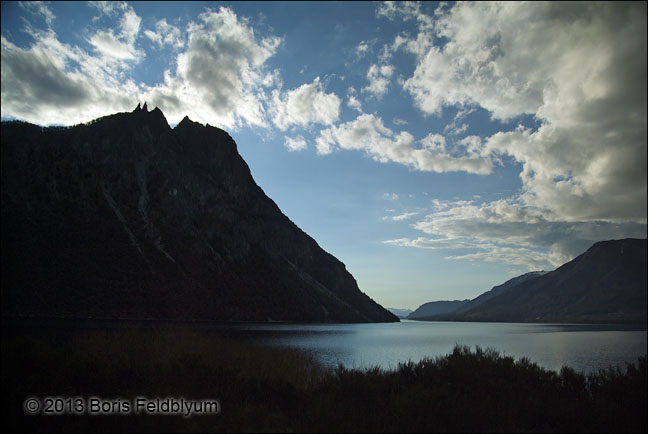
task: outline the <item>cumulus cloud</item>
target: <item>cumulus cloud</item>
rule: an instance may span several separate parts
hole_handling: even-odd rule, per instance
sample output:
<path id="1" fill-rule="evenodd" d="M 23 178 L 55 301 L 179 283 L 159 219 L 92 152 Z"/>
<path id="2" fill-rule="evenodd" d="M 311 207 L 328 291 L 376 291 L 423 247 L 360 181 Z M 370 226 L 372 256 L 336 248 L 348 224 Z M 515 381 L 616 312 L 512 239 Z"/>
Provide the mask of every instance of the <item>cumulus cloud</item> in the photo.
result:
<path id="1" fill-rule="evenodd" d="M 367 78 L 370 84 L 363 88 L 361 92 L 367 92 L 379 99 L 383 97 L 387 92 L 389 83 L 394 72 L 393 66 L 384 64 L 382 65 L 372 64 L 367 73 Z"/>
<path id="2" fill-rule="evenodd" d="M 414 140 L 413 136 L 407 132 L 403 132 L 397 135 L 392 131 L 385 127 L 381 119 L 372 114 L 362 114 L 354 120 L 323 130 L 316 141 L 319 154 L 329 154 L 337 147 L 347 150 L 364 150 L 370 154 L 379 161 L 384 162 L 392 161 L 396 158 L 401 162 L 406 160 Z"/>
<path id="3" fill-rule="evenodd" d="M 285 137 L 285 142 L 284 144 L 287 149 L 292 152 L 295 151 L 299 151 L 303 150 L 307 148 L 307 144 L 304 138 L 300 135 L 293 139 L 293 138 L 289 137 Z"/>
<path id="4" fill-rule="evenodd" d="M 187 114 L 197 120 L 207 123 L 214 123 L 227 127 L 236 127 L 244 123 L 249 125 L 266 126 L 264 103 L 265 96 L 263 85 L 265 75 L 264 64 L 275 52 L 282 39 L 275 37 L 257 38 L 253 29 L 242 20 L 230 9 L 222 7 L 217 12 L 209 10 L 200 14 L 198 22 L 192 22 L 187 28 L 188 38 L 185 51 L 178 54 L 176 75 L 166 74 L 164 83 L 150 90 L 147 99 L 159 106 L 172 119 L 179 118 Z"/>
<path id="5" fill-rule="evenodd" d="M 326 93 L 318 76 L 312 83 L 304 84 L 297 88 L 286 92 L 282 92 L 278 89 L 273 91 L 273 122 L 280 129 L 284 131 L 294 125 L 304 127 L 313 124 L 331 125 L 339 118 L 341 99 L 333 93 Z"/>
<path id="6" fill-rule="evenodd" d="M 491 162 L 477 153 L 464 153 L 460 155 L 453 155 L 447 147 L 443 136 L 431 134 L 416 143 L 413 136 L 407 132 L 395 133 L 384 125 L 382 119 L 372 114 L 362 114 L 354 120 L 321 131 L 316 143 L 318 153 L 323 155 L 331 153 L 336 149 L 353 150 L 363 151 L 377 161 L 384 163 L 393 162 L 405 165 L 420 171 L 446 172 L 451 171 L 465 171 L 470 173 L 483 174 L 490 173 L 493 166 Z"/>
<path id="7" fill-rule="evenodd" d="M 3 36 L 1 41 L 2 105 L 2 116 L 10 116 L 41 124 L 62 124 L 67 125 L 87 121 L 106 114 L 132 109 L 139 90 L 132 80 L 125 79 L 124 75 L 141 54 L 134 45 L 139 29 L 140 20 L 131 7 L 119 2 L 106 11 L 118 18 L 117 32 L 99 29 L 89 38 L 99 55 L 93 55 L 78 47 L 61 43 L 53 30 L 38 31 L 27 25 L 25 30 L 35 41 L 29 48 L 18 47 Z"/>
<path id="8" fill-rule="evenodd" d="M 439 113 L 444 106 L 478 105 L 490 112 L 494 118 L 508 119 L 524 114 L 532 114 L 542 123 L 537 130 L 523 129 L 498 133 L 486 139 L 488 152 L 510 155 L 523 165 L 523 203 L 548 210 L 550 219 L 579 220 L 646 221 L 646 39 L 636 37 L 646 33 L 646 4 L 497 3 L 461 3 L 440 14 L 432 29 L 421 30 L 418 36 L 402 44 L 417 55 L 417 65 L 413 76 L 404 81 L 404 88 L 411 93 L 418 107 L 427 114 Z M 464 124 L 456 119 L 446 132 L 453 134 L 465 131 Z M 431 32 L 448 40 L 442 48 L 434 44 Z"/>
<path id="9" fill-rule="evenodd" d="M 534 68 L 542 64 L 544 59 L 538 59 L 533 40 L 520 41 L 518 35 L 528 33 L 527 22 L 534 22 L 533 6 L 514 3 L 510 6 L 487 2 L 458 4 L 446 13 L 439 16 L 432 27 L 421 30 L 417 38 L 400 42 L 418 57 L 414 75 L 404 82 L 404 88 L 411 93 L 418 107 L 426 113 L 439 114 L 443 106 L 461 105 L 475 103 L 490 111 L 495 118 L 506 119 L 522 113 L 535 113 L 541 104 L 545 75 L 543 70 L 535 70 L 534 80 L 529 80 Z M 435 44 L 435 36 L 448 39 L 443 48 Z M 554 40 L 554 34 L 549 34 L 545 36 L 547 44 Z"/>
<path id="10" fill-rule="evenodd" d="M 542 258 L 554 267 L 572 258 L 598 240 L 628 237 L 646 237 L 647 192 L 646 163 L 646 3 L 522 3 L 466 2 L 438 9 L 434 22 L 423 19 L 419 9 L 413 6 L 388 5 L 380 8 L 385 17 L 419 20 L 419 33 L 413 37 L 398 35 L 391 49 L 404 49 L 417 56 L 415 72 L 402 83 L 420 110 L 429 115 L 439 114 L 445 107 L 459 107 L 458 115 L 446 128 L 447 137 L 464 133 L 467 129 L 466 116 L 473 107 L 483 107 L 494 119 L 509 120 L 524 115 L 532 115 L 540 126 L 499 132 L 488 137 L 467 137 L 457 142 L 478 154 L 499 161 L 499 156 L 509 156 L 521 165 L 522 189 L 514 197 L 480 205 L 455 203 L 429 215 L 413 226 L 427 234 L 470 241 L 474 247 L 481 246 L 482 252 L 454 255 L 453 259 L 495 260 L 534 268 Z M 398 245 L 421 247 L 423 242 L 402 242 Z M 484 242 L 493 247 L 484 250 Z"/>
<path id="11" fill-rule="evenodd" d="M 415 61 L 411 76 L 397 80 L 419 110 L 430 117 L 451 109 L 458 112 L 443 131 L 431 131 L 421 139 L 397 128 L 407 123 L 391 114 L 393 130 L 385 126 L 379 114 L 364 114 L 356 90 L 350 87 L 345 102 L 358 116 L 338 125 L 342 100 L 318 79 L 284 91 L 279 71 L 268 68 L 268 61 L 281 46 L 281 38 L 259 36 L 247 20 L 225 7 L 204 12 L 182 32 L 162 19 L 142 33 L 142 21 L 126 2 L 92 2 L 100 14 L 95 23 L 111 20 L 113 25 L 95 28 L 87 34 L 90 50 L 62 43 L 50 26 L 56 18 L 45 3 L 29 2 L 21 5 L 44 19 L 49 28 L 43 32 L 27 28 L 34 41 L 31 45 L 18 47 L 6 36 L 1 37 L 2 115 L 42 124 L 74 124 L 119 111 L 131 110 L 139 100 L 161 108 L 172 124 L 187 115 L 198 121 L 234 129 L 246 125 L 292 130 L 283 143 L 289 151 L 305 149 L 308 145 L 297 129 L 323 127 L 315 141 L 318 154 L 355 149 L 380 162 L 401 164 L 419 171 L 491 174 L 502 161 L 514 160 L 521 168 L 521 189 L 509 198 L 482 203 L 436 201 L 426 215 L 399 214 L 425 236 L 419 238 L 390 240 L 389 244 L 414 248 L 467 249 L 447 258 L 470 260 L 494 260 L 534 268 L 561 265 L 600 239 L 646 236 L 647 193 L 646 166 L 646 3 L 490 2 L 463 2 L 439 7 L 432 17 L 422 13 L 421 3 L 387 2 L 378 4 L 376 14 L 379 19 L 404 20 L 417 25 L 417 33 L 401 33 L 382 49 L 365 74 L 369 84 L 359 92 L 381 98 L 395 85 L 392 53 L 398 50 L 409 52 Z M 129 74 L 144 54 L 138 45 L 143 35 L 161 48 L 173 47 L 177 56 L 174 68 L 165 71 L 163 81 L 154 86 L 134 83 Z M 464 136 L 473 125 L 469 116 L 478 108 L 484 109 L 496 120 L 534 119 L 536 126 L 512 128 L 487 136 Z M 355 46 L 357 55 L 370 56 L 377 41 L 367 40 Z"/>
<path id="12" fill-rule="evenodd" d="M 354 95 L 350 95 L 348 98 L 347 102 L 347 106 L 348 106 L 358 112 L 362 113 L 362 106 L 360 102 Z"/>
<path id="13" fill-rule="evenodd" d="M 2 36 L 1 41 L 1 79 L 2 116 L 11 116 L 40 124 L 62 124 L 67 125 L 87 121 L 109 113 L 131 109 L 138 88 L 130 81 L 120 82 L 107 70 L 104 63 L 81 50 L 59 42 L 54 33 L 49 30 L 45 32 L 34 33 L 36 42 L 30 47 L 26 49 L 18 47 Z M 72 69 L 71 64 L 77 64 L 78 68 Z"/>
<path id="14" fill-rule="evenodd" d="M 178 53 L 175 70 L 165 70 L 163 82 L 153 86 L 135 83 L 129 76 L 132 65 L 140 61 L 144 54 L 137 46 L 141 21 L 130 5 L 123 2 L 94 2 L 100 14 L 94 21 L 99 22 L 102 16 L 117 23 L 115 27 L 100 28 L 88 37 L 94 52 L 62 43 L 52 30 L 38 32 L 28 28 L 35 41 L 28 49 L 19 47 L 2 37 L 2 116 L 14 117 L 41 124 L 74 124 L 119 111 L 130 111 L 138 101 L 148 101 L 149 105 L 160 107 L 171 123 L 178 123 L 186 114 L 197 121 L 234 129 L 242 125 L 267 126 L 266 104 L 269 99 L 268 87 L 278 84 L 277 74 L 267 70 L 266 60 L 274 54 L 281 42 L 279 37 L 258 37 L 246 20 L 239 19 L 231 9 L 222 7 L 217 11 L 207 10 L 187 27 L 187 43 L 183 46 L 180 30 L 163 20 L 156 22 L 155 32 L 151 31 L 144 34 L 156 43 L 185 49 Z"/>

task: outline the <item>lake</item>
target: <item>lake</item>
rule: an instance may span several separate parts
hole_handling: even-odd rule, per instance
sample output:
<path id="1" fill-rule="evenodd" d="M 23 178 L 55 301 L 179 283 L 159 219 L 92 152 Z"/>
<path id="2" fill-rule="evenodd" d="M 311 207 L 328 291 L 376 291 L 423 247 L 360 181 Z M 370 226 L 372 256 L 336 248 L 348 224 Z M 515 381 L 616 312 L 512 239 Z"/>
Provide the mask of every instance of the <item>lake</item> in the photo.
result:
<path id="1" fill-rule="evenodd" d="M 251 324 L 231 326 L 222 326 L 230 333 L 259 345 L 295 348 L 306 352 L 325 365 L 336 366 L 341 363 L 349 368 L 363 368 L 377 366 L 387 369 L 397 367 L 399 362 L 418 361 L 426 357 L 441 356 L 450 353 L 456 344 L 497 349 L 501 354 L 517 358 L 526 357 L 547 369 L 558 370 L 565 365 L 586 373 L 617 365 L 625 369 L 626 362 L 632 363 L 647 353 L 647 334 L 645 325 L 540 324 L 518 323 L 430 322 L 403 320 L 399 323 L 306 325 L 302 324 Z"/>

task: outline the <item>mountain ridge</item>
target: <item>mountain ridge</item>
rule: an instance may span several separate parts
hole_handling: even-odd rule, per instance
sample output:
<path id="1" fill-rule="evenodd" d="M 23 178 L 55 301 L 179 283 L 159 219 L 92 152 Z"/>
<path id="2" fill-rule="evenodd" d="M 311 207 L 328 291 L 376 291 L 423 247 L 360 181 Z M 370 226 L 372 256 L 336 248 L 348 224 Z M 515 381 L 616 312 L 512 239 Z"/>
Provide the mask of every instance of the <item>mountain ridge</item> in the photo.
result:
<path id="1" fill-rule="evenodd" d="M 454 312 L 426 317 L 425 320 L 458 321 L 533 322 L 636 323 L 646 323 L 647 283 L 646 239 L 622 239 L 601 241 L 594 244 L 585 252 L 551 272 L 531 272 L 537 274 L 519 281 L 529 273 L 510 280 L 481 295 Z M 484 298 L 490 292 L 498 289 L 498 293 Z M 517 280 L 516 284 L 506 287 L 506 283 Z"/>
<path id="2" fill-rule="evenodd" d="M 344 264 L 322 249 L 317 242 L 296 226 L 256 184 L 232 137 L 221 129 L 193 122 L 187 116 L 172 129 L 159 108 L 148 112 L 146 104 L 132 112 L 115 114 L 73 127 L 42 127 L 21 122 L 2 122 L 2 250 L 3 316 L 29 314 L 76 316 L 179 318 L 255 321 L 352 322 L 394 321 L 398 319 L 360 291 Z"/>
<path id="3" fill-rule="evenodd" d="M 471 300 L 467 303 L 451 313 L 455 314 L 468 311 L 475 308 L 486 301 L 504 293 L 514 288 L 518 285 L 526 281 L 534 279 L 548 273 L 543 270 L 541 271 L 533 271 L 520 275 L 508 280 L 502 284 L 495 286 L 488 291 Z"/>
<path id="4" fill-rule="evenodd" d="M 471 301 L 468 299 L 464 300 L 440 301 L 436 301 L 425 303 L 420 306 L 407 316 L 407 319 L 418 319 L 440 315 L 455 311 Z"/>

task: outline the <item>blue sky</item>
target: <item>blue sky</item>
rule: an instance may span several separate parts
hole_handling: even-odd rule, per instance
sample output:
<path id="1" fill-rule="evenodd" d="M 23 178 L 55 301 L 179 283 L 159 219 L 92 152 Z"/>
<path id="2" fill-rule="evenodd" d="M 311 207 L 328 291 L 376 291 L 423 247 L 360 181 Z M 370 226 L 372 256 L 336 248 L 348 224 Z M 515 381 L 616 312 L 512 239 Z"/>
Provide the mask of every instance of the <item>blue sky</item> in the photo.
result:
<path id="1" fill-rule="evenodd" d="M 583 252 L 597 240 L 646 236 L 646 3 L 535 2 L 529 3 L 339 2 L 2 2 L 2 119 L 22 119 L 42 125 L 74 124 L 112 113 L 132 110 L 141 101 L 161 108 L 172 126 L 185 116 L 229 131 L 258 183 L 288 217 L 347 265 L 362 290 L 386 307 L 415 308 L 427 301 L 471 298 L 512 277 L 531 270 L 551 270 Z"/>

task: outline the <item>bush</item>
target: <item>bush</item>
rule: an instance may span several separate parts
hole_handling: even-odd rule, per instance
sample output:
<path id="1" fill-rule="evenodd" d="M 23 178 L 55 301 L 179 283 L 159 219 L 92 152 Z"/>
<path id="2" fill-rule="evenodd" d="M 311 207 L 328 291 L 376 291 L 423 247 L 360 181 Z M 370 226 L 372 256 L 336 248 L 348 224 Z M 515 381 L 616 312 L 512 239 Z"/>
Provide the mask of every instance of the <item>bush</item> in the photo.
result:
<path id="1" fill-rule="evenodd" d="M 38 329 L 3 332 L 2 365 L 3 423 L 19 430 L 44 431 L 229 431 L 386 432 L 511 431 L 646 432 L 646 357 L 625 369 L 613 368 L 586 375 L 564 367 L 559 373 L 542 369 L 526 358 L 516 360 L 502 356 L 495 350 L 458 346 L 447 356 L 402 363 L 394 370 L 372 369 L 325 368 L 304 354 L 292 350 L 252 347 L 212 332 L 172 328 L 122 330 L 46 331 Z M 221 404 L 221 415 L 187 417 L 176 416 L 26 416 L 21 407 L 27 396 L 77 396 L 132 399 L 136 397 L 184 397 L 188 399 L 218 399 Z"/>

